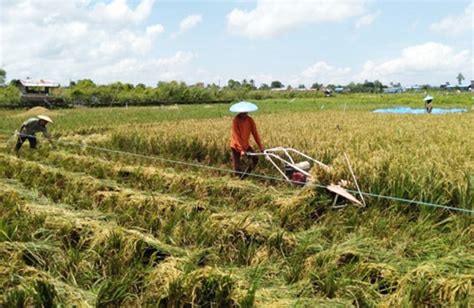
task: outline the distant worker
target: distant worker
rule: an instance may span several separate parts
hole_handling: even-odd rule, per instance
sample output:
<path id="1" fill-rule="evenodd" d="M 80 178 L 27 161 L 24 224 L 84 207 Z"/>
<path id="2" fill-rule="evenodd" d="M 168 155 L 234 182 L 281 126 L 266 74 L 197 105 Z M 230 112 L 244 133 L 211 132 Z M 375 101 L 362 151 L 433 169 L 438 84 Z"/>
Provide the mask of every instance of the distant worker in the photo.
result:
<path id="1" fill-rule="evenodd" d="M 432 103 L 433 97 L 428 95 L 424 99 L 425 104 L 425 108 L 427 112 L 427 113 L 431 113 L 432 111 Z"/>
<path id="2" fill-rule="evenodd" d="M 324 92 L 326 97 L 331 97 L 332 93 L 331 89 L 326 89 Z"/>
<path id="3" fill-rule="evenodd" d="M 261 152 L 265 151 L 262 144 L 254 120 L 247 113 L 255 111 L 259 108 L 255 104 L 247 102 L 239 102 L 231 106 L 230 111 L 238 114 L 234 117 L 232 125 L 232 133 L 230 146 L 231 146 L 232 153 L 233 169 L 236 176 L 243 176 L 242 172 L 249 173 L 255 168 L 258 162 L 258 156 L 249 156 L 250 160 L 250 166 L 244 171 L 241 170 L 241 157 L 247 153 L 255 153 L 254 149 L 249 144 L 250 135 L 251 133 Z"/>
<path id="4" fill-rule="evenodd" d="M 22 125 L 19 132 L 17 141 L 15 149 L 16 154 L 19 155 L 19 151 L 25 141 L 28 140 L 31 149 L 36 149 L 37 141 L 35 134 L 38 132 L 42 132 L 44 136 L 48 139 L 48 140 L 52 145 L 52 141 L 46 127 L 47 123 L 54 123 L 49 116 L 40 115 L 39 116 L 26 120 Z"/>

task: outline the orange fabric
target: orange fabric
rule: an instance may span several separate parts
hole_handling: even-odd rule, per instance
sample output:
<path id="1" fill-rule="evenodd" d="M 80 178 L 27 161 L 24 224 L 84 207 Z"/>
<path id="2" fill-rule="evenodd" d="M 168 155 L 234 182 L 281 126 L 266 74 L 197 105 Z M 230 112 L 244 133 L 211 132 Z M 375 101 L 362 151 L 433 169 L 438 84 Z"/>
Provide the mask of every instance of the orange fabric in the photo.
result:
<path id="1" fill-rule="evenodd" d="M 253 136 L 255 141 L 261 150 L 263 150 L 263 146 L 262 146 L 260 138 L 258 134 L 254 120 L 250 116 L 243 117 L 243 118 L 237 115 L 233 120 L 232 129 L 231 148 L 232 148 L 240 152 L 245 151 L 250 147 L 249 143 L 250 135 L 251 133 Z"/>

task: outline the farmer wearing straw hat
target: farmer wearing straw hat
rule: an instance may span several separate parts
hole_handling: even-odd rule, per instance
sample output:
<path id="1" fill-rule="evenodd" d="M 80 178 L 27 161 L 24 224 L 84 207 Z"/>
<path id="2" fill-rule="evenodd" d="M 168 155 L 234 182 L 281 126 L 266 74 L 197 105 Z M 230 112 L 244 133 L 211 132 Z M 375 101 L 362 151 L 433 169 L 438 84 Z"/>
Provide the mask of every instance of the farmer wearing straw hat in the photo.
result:
<path id="1" fill-rule="evenodd" d="M 432 111 L 432 103 L 433 97 L 428 95 L 424 99 L 425 104 L 425 108 L 428 113 L 431 113 Z"/>
<path id="2" fill-rule="evenodd" d="M 48 139 L 48 140 L 52 145 L 52 141 L 46 127 L 47 123 L 53 123 L 50 117 L 43 115 L 39 115 L 39 116 L 26 120 L 22 125 L 19 132 L 17 141 L 15 149 L 16 154 L 18 155 L 20 149 L 25 141 L 28 140 L 30 145 L 30 149 L 36 149 L 37 141 L 35 134 L 38 132 L 42 132 L 44 136 Z"/>
<path id="3" fill-rule="evenodd" d="M 233 168 L 235 172 L 235 175 L 240 176 L 242 171 L 241 168 L 241 157 L 247 153 L 253 153 L 254 151 L 249 142 L 251 133 L 260 150 L 263 151 L 264 149 L 257 131 L 255 122 L 247 113 L 256 111 L 258 108 L 255 104 L 248 102 L 240 102 L 232 105 L 230 108 L 231 112 L 237 113 L 233 120 L 231 141 L 230 145 L 232 153 Z M 244 171 L 250 173 L 255 167 L 258 161 L 258 156 L 251 156 L 250 158 L 251 162 L 249 167 Z"/>

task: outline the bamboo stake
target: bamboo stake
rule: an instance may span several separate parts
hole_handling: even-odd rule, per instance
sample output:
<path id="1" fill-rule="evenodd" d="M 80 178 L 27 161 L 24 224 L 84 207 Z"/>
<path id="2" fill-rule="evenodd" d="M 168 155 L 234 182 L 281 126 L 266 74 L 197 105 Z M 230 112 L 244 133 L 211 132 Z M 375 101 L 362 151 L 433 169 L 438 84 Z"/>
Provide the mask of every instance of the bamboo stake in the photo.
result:
<path id="1" fill-rule="evenodd" d="M 344 151 L 344 155 L 348 165 L 350 171 L 360 196 L 364 207 L 366 207 L 365 199 L 364 198 L 362 193 L 360 189 L 354 173 L 351 166 L 349 159 L 346 153 Z"/>

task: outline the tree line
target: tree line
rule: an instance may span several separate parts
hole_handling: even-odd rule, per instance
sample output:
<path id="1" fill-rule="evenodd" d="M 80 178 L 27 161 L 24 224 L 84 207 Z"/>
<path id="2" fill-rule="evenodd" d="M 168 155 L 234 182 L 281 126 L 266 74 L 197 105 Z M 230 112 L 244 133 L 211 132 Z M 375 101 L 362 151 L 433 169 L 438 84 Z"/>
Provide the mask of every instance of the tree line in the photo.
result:
<path id="1" fill-rule="evenodd" d="M 146 86 L 142 84 L 135 85 L 128 83 L 116 82 L 105 85 L 97 85 L 92 80 L 87 79 L 69 83 L 69 87 L 62 87 L 50 90 L 49 96 L 63 99 L 68 105 L 101 106 L 133 106 L 182 104 L 223 103 L 246 99 L 291 98 L 317 97 L 323 95 L 318 92 L 272 91 L 271 86 L 256 88 L 251 82 L 229 80 L 228 84 L 222 87 L 215 84 L 206 85 L 202 84 L 188 85 L 183 82 L 172 81 L 168 82 L 158 82 L 155 87 Z M 0 87 L 0 105 L 21 105 L 21 96 L 16 81 L 12 80 L 9 85 Z"/>
<path id="2" fill-rule="evenodd" d="M 323 91 L 340 89 L 344 92 L 357 93 L 382 93 L 386 87 L 401 87 L 400 83 L 385 85 L 378 80 L 372 81 L 367 80 L 362 83 L 356 83 L 352 82 L 346 85 L 342 85 L 314 83 L 307 89 L 303 83 L 296 88 L 288 86 L 277 80 L 273 81 L 269 84 L 264 83 L 257 87 L 253 79 L 240 81 L 231 79 L 223 86 L 211 84 L 198 83 L 194 85 L 188 85 L 184 82 L 172 81 L 168 82 L 160 81 L 153 87 L 140 83 L 136 85 L 128 83 L 116 82 L 105 85 L 99 85 L 88 79 L 70 82 L 69 86 L 57 88 L 50 91 L 49 96 L 59 98 L 69 105 L 100 106 L 131 106 L 185 104 L 220 103 L 246 99 L 251 100 L 287 98 L 315 98 L 324 96 Z M 9 106 L 22 106 L 21 96 L 17 86 L 19 80 L 11 80 L 9 84 L 5 85 L 6 72 L 0 68 L 0 105 Z"/>

